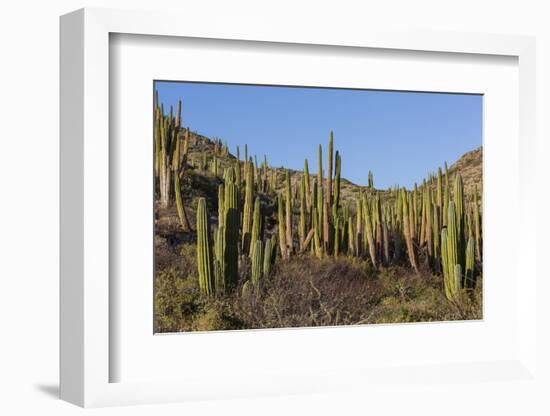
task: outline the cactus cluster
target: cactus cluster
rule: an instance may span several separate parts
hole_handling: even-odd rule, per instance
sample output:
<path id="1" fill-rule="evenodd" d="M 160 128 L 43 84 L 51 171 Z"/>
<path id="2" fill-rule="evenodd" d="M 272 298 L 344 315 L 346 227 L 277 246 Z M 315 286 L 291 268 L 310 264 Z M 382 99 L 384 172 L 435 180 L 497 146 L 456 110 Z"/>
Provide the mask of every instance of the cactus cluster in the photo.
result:
<path id="1" fill-rule="evenodd" d="M 184 231 L 190 231 L 190 224 L 184 206 L 181 190 L 181 185 L 180 181 L 184 174 L 185 168 L 187 164 L 187 158 L 189 146 L 189 129 L 182 128 L 181 121 L 182 102 L 179 99 L 175 117 L 173 115 L 173 109 L 171 107 L 168 115 L 165 115 L 163 106 L 158 104 L 158 97 L 155 93 L 154 125 L 155 123 L 155 138 L 154 142 L 155 152 L 154 166 L 156 182 L 160 195 L 160 204 L 161 208 L 168 208 L 175 200 L 180 224 Z"/>
<path id="2" fill-rule="evenodd" d="M 334 133 L 330 131 L 326 156 L 326 177 L 323 168 L 323 145 L 318 145 L 317 173 L 310 175 L 308 159 L 304 160 L 303 172 L 270 168 L 265 155 L 260 165 L 245 144 L 243 160 L 238 146 L 235 159 L 229 153 L 228 146 L 219 139 L 214 140 L 214 153 L 202 151 L 194 166 L 217 180 L 217 225 L 211 231 L 206 198 L 198 200 L 196 228 L 198 272 L 200 291 L 207 296 L 229 292 L 243 282 L 242 293 L 258 290 L 263 279 L 270 275 L 276 257 L 286 260 L 293 256 L 310 254 L 320 259 L 346 256 L 364 258 L 374 269 L 394 265 L 407 266 L 417 274 L 426 269 L 442 277 L 443 289 L 448 300 L 455 303 L 463 292 L 475 287 L 482 263 L 482 207 L 477 188 L 470 194 L 465 193 L 461 176 L 456 172 L 452 185 L 447 164 L 420 184 L 408 189 L 395 186 L 384 192 L 375 188 L 373 172 L 367 171 L 367 186 L 357 188 L 355 194 L 342 197 L 342 155 L 334 147 Z M 187 165 L 191 134 L 188 128 L 181 127 L 181 100 L 174 116 L 171 108 L 167 116 L 156 98 L 155 103 L 155 174 L 160 195 L 160 206 L 165 208 L 175 201 L 181 228 L 191 230 L 183 202 L 181 182 Z"/>

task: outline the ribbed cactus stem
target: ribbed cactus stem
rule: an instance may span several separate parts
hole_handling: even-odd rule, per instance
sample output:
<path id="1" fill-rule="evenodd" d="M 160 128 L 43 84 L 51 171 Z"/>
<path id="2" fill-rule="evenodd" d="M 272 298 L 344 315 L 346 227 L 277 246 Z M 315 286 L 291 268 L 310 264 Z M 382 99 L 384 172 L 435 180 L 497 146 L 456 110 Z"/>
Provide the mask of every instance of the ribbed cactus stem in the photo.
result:
<path id="1" fill-rule="evenodd" d="M 442 222 L 443 226 L 447 226 L 448 216 L 448 209 L 450 198 L 448 185 L 445 185 L 444 189 L 443 202 Z"/>
<path id="2" fill-rule="evenodd" d="M 475 257 L 475 241 L 473 236 L 468 239 L 468 242 L 466 248 L 465 273 L 465 287 L 471 289 L 475 287 L 474 273 Z"/>
<path id="3" fill-rule="evenodd" d="M 440 236 L 439 229 L 440 225 L 437 206 L 433 211 L 433 248 L 434 268 L 437 273 L 439 270 L 439 260 L 441 252 L 440 245 Z"/>
<path id="4" fill-rule="evenodd" d="M 324 252 L 328 254 L 329 252 L 331 232 L 331 227 L 329 217 L 329 205 L 327 200 L 324 201 L 323 218 L 322 232 L 323 242 L 323 248 Z"/>
<path id="5" fill-rule="evenodd" d="M 199 279 L 199 287 L 202 294 L 208 296 L 212 294 L 214 285 L 213 278 L 213 261 L 210 240 L 210 232 L 208 216 L 206 206 L 206 201 L 204 198 L 200 198 L 198 202 L 197 215 L 197 259 Z"/>
<path id="6" fill-rule="evenodd" d="M 476 257 L 478 261 L 481 261 L 482 256 L 481 233 L 481 222 L 480 209 L 478 204 L 477 187 L 476 185 L 474 188 L 474 227 L 475 231 L 476 253 Z"/>
<path id="7" fill-rule="evenodd" d="M 176 199 L 176 204 L 178 215 L 179 220 L 181 226 L 184 231 L 189 231 L 191 228 L 184 206 L 181 190 L 180 177 L 179 173 L 175 173 L 174 178 L 175 195 Z"/>
<path id="8" fill-rule="evenodd" d="M 323 209 L 324 205 L 323 200 L 323 180 L 322 147 L 319 143 L 318 148 L 318 161 L 317 184 L 317 206 L 318 222 L 317 222 L 319 229 L 319 235 L 322 235 L 322 231 L 321 228 L 323 220 Z"/>
<path id="9" fill-rule="evenodd" d="M 235 173 L 235 181 L 237 186 L 240 187 L 242 179 L 241 178 L 241 163 L 238 158 L 235 161 L 235 165 L 234 169 Z"/>
<path id="10" fill-rule="evenodd" d="M 415 240 L 416 240 L 418 232 L 418 200 L 417 202 L 418 188 L 416 183 L 414 184 L 413 199 L 413 214 L 412 225 L 413 223 L 412 232 L 413 230 L 411 237 Z M 421 227 L 423 227 L 423 224 L 421 224 Z"/>
<path id="11" fill-rule="evenodd" d="M 428 187 L 426 190 L 426 239 L 428 255 L 428 260 L 430 264 L 433 263 L 433 235 L 432 231 L 433 221 L 432 205 L 431 198 L 431 188 Z"/>
<path id="12" fill-rule="evenodd" d="M 314 233 L 313 238 L 313 250 L 316 256 L 320 259 L 322 258 L 322 254 L 321 237 L 319 230 L 319 227 L 317 223 L 318 221 L 317 209 L 316 205 L 313 209 L 312 216 L 313 220 L 312 221 Z"/>
<path id="13" fill-rule="evenodd" d="M 353 256 L 354 254 L 355 245 L 354 240 L 354 231 L 352 221 L 348 221 L 348 229 L 347 233 L 348 239 L 347 246 L 348 244 L 348 255 L 349 255 Z"/>
<path id="14" fill-rule="evenodd" d="M 337 216 L 340 202 L 340 195 L 341 173 L 341 157 L 338 151 L 336 151 L 335 158 L 335 174 L 334 193 L 334 197 L 333 206 L 334 216 Z"/>
<path id="15" fill-rule="evenodd" d="M 307 210 L 309 211 L 311 207 L 311 196 L 310 177 L 308 163 L 308 159 L 304 159 L 304 182 Z"/>
<path id="16" fill-rule="evenodd" d="M 256 197 L 254 205 L 253 223 L 252 227 L 251 236 L 251 241 L 254 242 L 263 239 L 261 234 L 262 226 L 261 207 L 260 198 Z M 249 256 L 251 257 L 255 248 L 254 244 L 250 244 Z"/>
<path id="17" fill-rule="evenodd" d="M 226 274 L 225 267 L 226 238 L 226 232 L 224 227 L 220 226 L 215 234 L 215 251 L 214 270 L 215 280 L 215 292 L 219 293 L 225 290 L 226 283 L 225 274 Z"/>
<path id="18" fill-rule="evenodd" d="M 332 203 L 332 180 L 333 158 L 333 133 L 331 130 L 330 134 L 328 147 L 327 174 L 327 180 L 326 195 L 325 199 L 329 207 Z"/>
<path id="19" fill-rule="evenodd" d="M 363 236 L 363 226 L 362 215 L 363 217 L 361 195 L 356 200 L 356 213 L 355 232 L 354 243 L 355 241 L 354 254 L 357 256 L 361 256 L 362 252 Z"/>
<path id="20" fill-rule="evenodd" d="M 277 197 L 278 199 L 278 221 L 279 243 L 281 255 L 283 259 L 288 259 L 288 249 L 286 243 L 285 219 L 284 215 L 283 198 L 280 192 Z"/>
<path id="21" fill-rule="evenodd" d="M 293 241 L 292 218 L 292 189 L 290 175 L 289 171 L 287 169 L 285 179 L 285 220 L 286 242 L 289 256 L 293 251 Z"/>
<path id="22" fill-rule="evenodd" d="M 250 160 L 246 165 L 247 166 L 246 170 L 245 199 L 243 211 L 242 240 L 242 248 L 244 254 L 248 251 L 250 244 L 250 236 L 252 224 L 252 219 L 254 199 L 254 184 L 253 165 Z M 246 153 L 246 146 L 245 151 Z"/>
<path id="23" fill-rule="evenodd" d="M 300 246 L 300 251 L 303 251 L 304 249 L 306 234 L 306 230 L 307 226 L 306 221 L 306 216 L 307 208 L 306 195 L 307 195 L 305 183 L 305 176 L 302 176 L 301 184 L 300 189 L 300 215 L 298 229 L 299 238 Z"/>
<path id="24" fill-rule="evenodd" d="M 263 258 L 262 242 L 260 240 L 256 240 L 256 241 L 252 243 L 254 245 L 253 254 L 251 258 L 251 280 L 254 285 L 257 286 L 260 284 L 260 280 L 262 276 Z"/>
<path id="25" fill-rule="evenodd" d="M 367 195 L 363 195 L 362 212 L 364 220 L 364 238 L 367 245 L 369 254 L 373 267 L 376 269 L 378 265 L 377 256 L 376 252 L 375 237 L 373 233 L 373 220 L 371 210 L 369 204 Z"/>
<path id="26" fill-rule="evenodd" d="M 224 186 L 225 185 L 221 184 L 218 187 L 218 227 L 224 226 L 225 208 L 224 200 L 225 198 L 225 193 Z"/>
<path id="27" fill-rule="evenodd" d="M 263 275 L 264 277 L 268 277 L 270 275 L 273 255 L 272 254 L 272 241 L 271 239 L 267 239 L 265 243 L 264 253 L 263 258 Z"/>
<path id="28" fill-rule="evenodd" d="M 163 118 L 159 108 L 157 106 L 155 113 L 155 175 L 158 177 L 160 174 L 160 169 L 161 147 L 161 139 Z"/>
<path id="29" fill-rule="evenodd" d="M 340 219 L 337 217 L 335 221 L 334 234 L 334 257 L 337 258 L 339 254 L 340 246 Z"/>
<path id="30" fill-rule="evenodd" d="M 416 256 L 410 230 L 410 222 L 409 201 L 410 195 L 407 195 L 407 192 L 403 189 L 401 194 L 403 211 L 403 230 L 410 264 L 417 274 L 418 273 L 418 269 L 416 261 Z"/>

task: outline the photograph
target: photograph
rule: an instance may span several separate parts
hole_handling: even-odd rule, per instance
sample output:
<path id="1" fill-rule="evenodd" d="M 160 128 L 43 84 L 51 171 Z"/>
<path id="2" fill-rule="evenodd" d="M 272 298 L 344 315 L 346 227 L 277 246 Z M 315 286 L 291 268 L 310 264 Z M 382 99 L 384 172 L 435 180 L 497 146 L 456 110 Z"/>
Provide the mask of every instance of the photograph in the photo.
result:
<path id="1" fill-rule="evenodd" d="M 415 323 L 483 320 L 483 95 L 416 91 L 398 91 L 308 86 L 263 85 L 154 80 L 151 94 L 154 197 L 154 333 L 168 333 Z"/>

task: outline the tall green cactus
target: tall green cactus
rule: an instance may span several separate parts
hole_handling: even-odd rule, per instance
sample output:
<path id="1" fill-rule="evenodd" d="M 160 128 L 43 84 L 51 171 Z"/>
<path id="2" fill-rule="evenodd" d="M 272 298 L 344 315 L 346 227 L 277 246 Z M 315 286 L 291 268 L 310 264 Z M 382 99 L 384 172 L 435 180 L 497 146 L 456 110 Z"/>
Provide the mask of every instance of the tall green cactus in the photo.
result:
<path id="1" fill-rule="evenodd" d="M 410 203 L 409 198 L 412 202 L 411 196 L 403 189 L 401 193 L 403 212 L 403 231 L 409 259 L 412 268 L 418 273 L 418 269 L 416 260 L 416 256 L 412 239 L 411 235 L 409 206 L 411 202 Z"/>
<path id="2" fill-rule="evenodd" d="M 285 224 L 283 202 L 282 195 L 280 192 L 277 196 L 278 204 L 278 224 L 279 240 L 280 252 L 282 259 L 288 259 L 288 248 L 286 242 L 286 237 Z"/>
<path id="3" fill-rule="evenodd" d="M 338 211 L 340 202 L 340 197 L 341 175 L 341 157 L 338 150 L 336 151 L 335 158 L 335 177 L 334 190 L 333 211 L 334 218 L 338 215 Z"/>
<path id="4" fill-rule="evenodd" d="M 462 286 L 462 267 L 459 261 L 459 240 L 457 223 L 456 218 L 456 210 L 454 201 L 450 201 L 448 208 L 447 228 L 442 231 L 442 258 L 444 274 L 444 278 L 445 294 L 450 301 L 456 301 L 459 297 Z"/>
<path id="5" fill-rule="evenodd" d="M 307 210 L 309 211 L 311 207 L 311 198 L 310 177 L 308 164 L 308 160 L 306 158 L 304 161 L 304 189 L 306 198 Z"/>
<path id="6" fill-rule="evenodd" d="M 286 242 L 288 249 L 288 255 L 292 254 L 293 250 L 293 240 L 292 217 L 292 189 L 290 175 L 289 171 L 287 169 L 285 179 L 285 213 L 286 215 L 285 219 L 286 237 Z"/>
<path id="7" fill-rule="evenodd" d="M 317 223 L 318 219 L 317 206 L 312 207 L 312 227 L 314 231 L 313 238 L 313 250 L 316 256 L 321 260 L 323 256 L 321 240 L 321 235 L 319 227 Z"/>
<path id="8" fill-rule="evenodd" d="M 224 291 L 226 286 L 225 271 L 225 263 L 226 241 L 226 232 L 224 227 L 222 224 L 215 233 L 215 243 L 214 252 L 215 256 L 214 263 L 214 289 L 215 293 L 220 293 Z"/>
<path id="9" fill-rule="evenodd" d="M 270 275 L 272 263 L 273 255 L 272 250 L 273 252 L 273 243 L 272 239 L 267 239 L 265 243 L 263 258 L 263 268 L 262 272 L 264 277 L 268 277 Z"/>
<path id="10" fill-rule="evenodd" d="M 245 254 L 249 248 L 250 244 L 250 235 L 251 231 L 252 221 L 254 194 L 254 176 L 253 165 L 250 159 L 246 164 L 245 194 L 245 198 L 243 212 L 242 239 L 242 249 Z M 245 145 L 245 153 L 248 151 Z"/>
<path id="11" fill-rule="evenodd" d="M 333 133 L 331 129 L 330 134 L 328 147 L 327 174 L 327 178 L 326 195 L 325 199 L 329 207 L 332 203 L 332 179 L 333 157 Z"/>
<path id="12" fill-rule="evenodd" d="M 373 222 L 371 210 L 369 203 L 368 198 L 366 194 L 364 194 L 362 200 L 362 205 L 357 207 L 361 213 L 362 212 L 364 227 L 363 235 L 362 237 L 368 250 L 369 254 L 374 269 L 376 269 L 378 265 L 375 240 L 373 229 Z"/>
<path id="13" fill-rule="evenodd" d="M 200 198 L 198 202 L 197 215 L 197 258 L 200 290 L 203 295 L 210 296 L 213 292 L 214 284 L 212 267 L 213 269 L 213 262 L 211 245 L 210 240 L 210 231 L 209 222 L 206 205 L 206 201 L 204 198 Z"/>
<path id="14" fill-rule="evenodd" d="M 260 280 L 262 276 L 263 257 L 262 242 L 259 240 L 257 240 L 251 244 L 255 245 L 254 246 L 253 253 L 251 259 L 251 280 L 254 285 L 257 286 L 260 284 Z"/>
<path id="15" fill-rule="evenodd" d="M 323 175 L 322 152 L 322 147 L 320 143 L 318 146 L 318 160 L 317 185 L 317 203 L 316 201 L 317 206 L 318 222 L 317 222 L 319 229 L 319 235 L 322 235 L 322 231 L 321 228 L 323 220 L 323 209 L 324 205 L 323 198 Z"/>
<path id="16" fill-rule="evenodd" d="M 237 284 L 238 278 L 238 261 L 239 239 L 239 224 L 240 220 L 239 203 L 239 194 L 238 187 L 234 180 L 233 170 L 229 169 L 225 177 L 224 198 L 224 218 L 223 222 L 225 235 L 224 270 L 224 283 L 226 287 L 233 287 Z"/>
<path id="17" fill-rule="evenodd" d="M 357 256 L 361 256 L 363 251 L 363 242 L 364 238 L 363 233 L 363 224 L 362 215 L 363 217 L 362 208 L 362 197 L 360 194 L 356 201 L 356 221 L 354 241 L 355 242 L 354 253 Z M 364 201 L 363 204 L 364 207 Z"/>
<path id="18" fill-rule="evenodd" d="M 477 193 L 477 185 L 474 188 L 474 213 L 473 211 L 474 219 L 475 238 L 476 248 L 476 257 L 478 261 L 481 261 L 482 256 L 481 233 L 481 219 Z"/>
<path id="19" fill-rule="evenodd" d="M 335 230 L 334 237 L 334 245 L 333 249 L 334 257 L 337 258 L 339 254 L 340 246 L 340 220 L 337 216 L 335 223 L 334 232 Z"/>
<path id="20" fill-rule="evenodd" d="M 469 289 L 473 289 L 475 286 L 474 274 L 475 256 L 475 241 L 472 235 L 468 240 L 466 248 L 465 270 L 465 274 L 464 279 L 465 279 L 464 286 Z"/>
<path id="21" fill-rule="evenodd" d="M 256 196 L 254 207 L 253 222 L 251 234 L 251 241 L 254 242 L 258 240 L 263 240 L 262 231 L 262 224 L 261 207 L 260 198 Z M 250 244 L 249 256 L 251 257 L 255 248 L 254 244 Z"/>
<path id="22" fill-rule="evenodd" d="M 305 174 L 302 178 L 300 188 L 300 214 L 298 228 L 299 241 L 300 247 L 300 251 L 304 250 L 306 234 L 306 227 L 307 229 L 306 220 L 307 205 L 306 198 L 307 193 L 306 190 L 306 185 Z"/>

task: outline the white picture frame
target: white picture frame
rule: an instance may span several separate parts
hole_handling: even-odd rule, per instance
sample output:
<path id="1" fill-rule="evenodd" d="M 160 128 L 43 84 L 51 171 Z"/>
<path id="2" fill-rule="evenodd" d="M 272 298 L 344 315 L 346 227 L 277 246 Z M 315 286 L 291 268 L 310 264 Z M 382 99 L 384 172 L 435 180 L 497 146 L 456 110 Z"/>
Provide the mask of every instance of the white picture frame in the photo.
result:
<path id="1" fill-rule="evenodd" d="M 316 372 L 291 373 L 287 371 L 247 380 L 244 376 L 236 382 L 234 374 L 221 373 L 216 378 L 195 376 L 176 381 L 112 382 L 111 366 L 119 358 L 111 348 L 110 313 L 114 308 L 109 278 L 112 265 L 109 248 L 110 210 L 110 172 L 113 168 L 109 157 L 110 77 L 109 66 L 110 34 L 119 34 L 209 39 L 308 45 L 328 45 L 338 48 L 362 48 L 437 52 L 442 54 L 499 55 L 518 58 L 519 108 L 518 213 L 525 213 L 534 203 L 529 196 L 534 195 L 535 185 L 529 178 L 535 168 L 535 42 L 534 38 L 502 35 L 386 31 L 360 28 L 331 34 L 314 25 L 306 31 L 299 27 L 286 27 L 284 31 L 276 24 L 240 25 L 237 32 L 231 22 L 209 25 L 170 13 L 135 12 L 100 9 L 83 9 L 64 16 L 61 20 L 61 332 L 61 398 L 81 406 L 100 406 L 192 400 L 202 398 L 223 398 L 286 393 L 293 394 L 351 389 L 360 392 L 363 387 L 382 392 L 388 384 L 395 388 L 418 381 L 426 390 L 433 382 L 450 383 L 460 380 L 464 392 L 474 385 L 498 397 L 496 389 L 491 390 L 484 381 L 506 381 L 524 387 L 526 382 L 538 384 L 536 354 L 536 276 L 534 253 L 521 242 L 536 241 L 536 216 L 519 215 L 517 261 L 524 275 L 518 285 L 515 316 L 517 323 L 516 346 L 497 360 L 464 362 L 419 363 L 405 368 L 374 367 L 351 369 L 347 366 L 319 368 Z M 456 393 L 456 385 L 441 388 L 441 400 Z M 312 331 L 295 330 L 304 338 L 317 336 Z"/>

